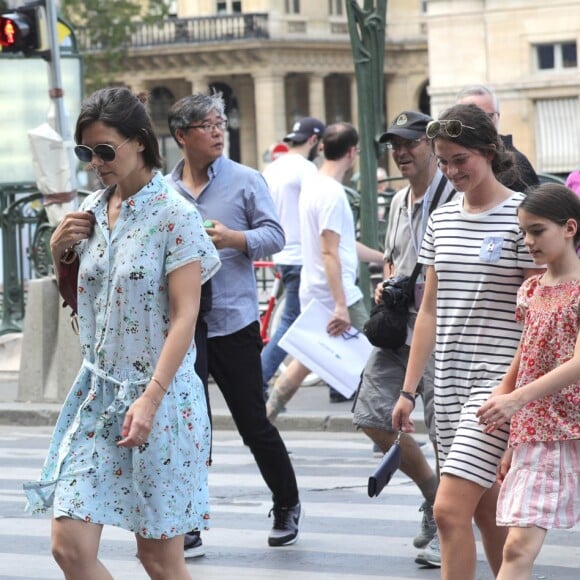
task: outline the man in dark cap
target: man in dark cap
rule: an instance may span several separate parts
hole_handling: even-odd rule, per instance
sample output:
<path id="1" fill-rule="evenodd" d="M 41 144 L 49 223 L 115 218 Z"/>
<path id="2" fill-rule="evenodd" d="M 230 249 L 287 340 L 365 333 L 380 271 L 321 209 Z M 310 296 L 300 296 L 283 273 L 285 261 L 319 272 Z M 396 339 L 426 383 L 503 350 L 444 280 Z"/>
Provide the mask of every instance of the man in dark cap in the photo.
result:
<path id="1" fill-rule="evenodd" d="M 425 134 L 426 126 L 433 118 L 417 111 L 404 111 L 397 115 L 380 140 L 391 151 L 394 162 L 409 184 L 396 193 L 391 203 L 385 241 L 384 264 L 384 280 L 397 276 L 410 276 L 415 267 L 430 211 L 449 200 L 455 195 L 455 191 L 437 166 L 435 156 Z M 364 370 L 361 385 L 354 410 L 353 422 L 386 454 L 398 435 L 392 425 L 392 411 L 400 396 L 407 365 L 412 332 L 408 332 L 407 344 L 397 349 L 374 348 Z M 410 434 L 402 434 L 400 441 L 402 452 L 401 470 L 417 484 L 425 498 L 421 508 L 423 515 L 420 533 L 414 539 L 414 547 L 426 549 L 415 560 L 422 565 L 441 566 L 433 510 L 433 505 L 439 479 L 428 463 L 415 439 Z M 418 391 L 423 399 L 425 421 L 431 440 L 435 446 L 435 432 L 433 400 L 434 361 L 430 360 Z M 422 271 L 416 282 L 416 303 L 409 306 L 411 329 L 414 324 L 424 280 Z M 381 302 L 383 285 L 378 285 L 374 301 Z"/>
<path id="2" fill-rule="evenodd" d="M 267 394 L 269 381 L 288 354 L 277 345 L 280 339 L 300 313 L 299 291 L 302 256 L 298 203 L 302 186 L 306 179 L 316 175 L 317 169 L 313 162 L 319 154 L 320 141 L 326 125 L 314 117 L 306 117 L 296 122 L 283 140 L 289 145 L 289 151 L 279 157 L 266 168 L 263 175 L 268 185 L 277 210 L 279 221 L 284 230 L 286 242 L 282 251 L 273 255 L 273 260 L 280 273 L 285 292 L 284 310 L 278 328 L 262 352 L 262 372 L 265 396 Z"/>

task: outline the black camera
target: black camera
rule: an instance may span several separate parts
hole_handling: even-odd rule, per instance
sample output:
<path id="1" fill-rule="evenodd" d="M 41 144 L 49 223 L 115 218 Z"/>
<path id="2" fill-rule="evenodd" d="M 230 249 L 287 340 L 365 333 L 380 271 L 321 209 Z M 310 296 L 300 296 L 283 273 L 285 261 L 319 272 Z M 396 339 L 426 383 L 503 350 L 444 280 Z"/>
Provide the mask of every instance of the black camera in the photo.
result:
<path id="1" fill-rule="evenodd" d="M 406 310 L 408 307 L 411 298 L 410 293 L 411 291 L 409 282 L 410 278 L 407 276 L 395 276 L 395 277 L 388 279 L 383 282 L 382 298 L 383 302 L 387 308 Z"/>

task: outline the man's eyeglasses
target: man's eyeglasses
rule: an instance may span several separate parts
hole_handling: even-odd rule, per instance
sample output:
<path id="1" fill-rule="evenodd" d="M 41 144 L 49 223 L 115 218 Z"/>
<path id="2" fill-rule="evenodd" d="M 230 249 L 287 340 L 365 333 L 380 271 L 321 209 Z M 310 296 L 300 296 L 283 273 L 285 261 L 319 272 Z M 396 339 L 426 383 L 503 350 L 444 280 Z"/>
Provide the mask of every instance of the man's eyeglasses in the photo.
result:
<path id="1" fill-rule="evenodd" d="M 185 128 L 185 130 L 194 129 L 199 129 L 205 133 L 211 133 L 215 129 L 221 132 L 225 131 L 228 127 L 228 123 L 225 119 L 214 123 L 205 122 L 197 125 L 190 125 Z"/>
<path id="2" fill-rule="evenodd" d="M 403 139 L 396 141 L 386 141 L 386 148 L 390 150 L 399 150 L 403 148 L 409 149 L 411 150 L 417 147 L 420 143 L 424 141 L 424 137 L 420 137 L 412 140 Z"/>
<path id="3" fill-rule="evenodd" d="M 108 144 L 99 144 L 92 148 L 85 145 L 77 145 L 74 149 L 74 153 L 81 162 L 90 163 L 95 155 L 100 158 L 104 162 L 113 162 L 116 156 L 116 151 L 132 138 L 127 138 L 122 143 L 115 147 L 115 146 Z"/>
<path id="4" fill-rule="evenodd" d="M 460 136 L 464 129 L 476 130 L 474 128 L 463 124 L 460 120 L 435 120 L 428 123 L 426 130 L 426 134 L 429 139 L 433 139 L 435 137 L 441 132 L 451 138 L 456 138 Z"/>

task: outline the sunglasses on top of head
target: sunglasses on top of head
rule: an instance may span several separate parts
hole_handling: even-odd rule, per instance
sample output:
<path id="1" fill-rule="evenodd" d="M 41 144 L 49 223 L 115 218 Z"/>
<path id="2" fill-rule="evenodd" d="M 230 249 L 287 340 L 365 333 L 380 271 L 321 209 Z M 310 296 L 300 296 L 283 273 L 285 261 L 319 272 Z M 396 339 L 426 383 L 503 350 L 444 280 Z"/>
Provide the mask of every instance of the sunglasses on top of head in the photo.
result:
<path id="1" fill-rule="evenodd" d="M 456 138 L 460 136 L 464 129 L 469 129 L 474 130 L 473 127 L 465 125 L 459 120 L 436 120 L 429 122 L 426 128 L 426 134 L 429 139 L 432 139 L 441 133 L 451 138 Z"/>
<path id="2" fill-rule="evenodd" d="M 77 145 L 74 149 L 74 153 L 81 162 L 90 163 L 95 155 L 98 157 L 104 162 L 112 162 L 116 157 L 116 151 L 129 141 L 131 139 L 127 138 L 122 143 L 115 147 L 115 146 L 108 144 L 99 144 L 92 148 L 85 145 Z"/>

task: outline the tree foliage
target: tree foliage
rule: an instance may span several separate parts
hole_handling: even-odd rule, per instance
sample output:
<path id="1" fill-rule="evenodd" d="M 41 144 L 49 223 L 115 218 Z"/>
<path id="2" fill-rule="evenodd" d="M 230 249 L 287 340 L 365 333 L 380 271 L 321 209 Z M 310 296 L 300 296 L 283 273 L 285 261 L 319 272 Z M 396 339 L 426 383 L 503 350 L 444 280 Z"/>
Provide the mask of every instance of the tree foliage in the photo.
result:
<path id="1" fill-rule="evenodd" d="M 85 89 L 90 90 L 111 82 L 116 74 L 121 71 L 121 64 L 131 42 L 131 36 L 140 24 L 163 20 L 168 14 L 168 0 L 60 0 L 61 16 L 71 24 L 77 36 L 81 40 L 79 48 L 83 54 L 83 43 L 98 49 L 98 55 L 92 52 L 84 52 L 85 78 Z M 97 63 L 106 63 L 105 67 L 97 66 Z"/>

